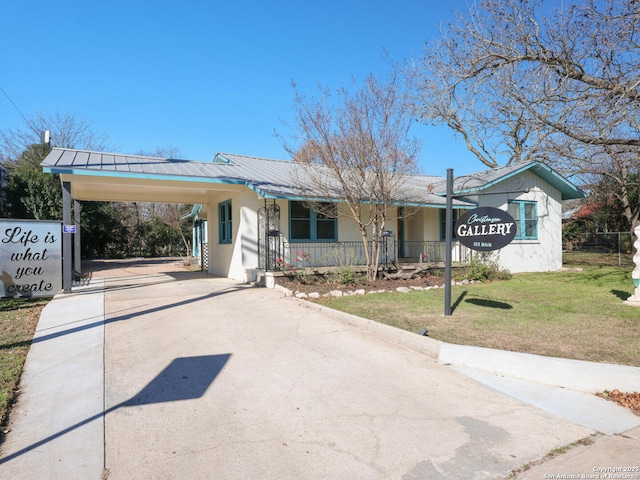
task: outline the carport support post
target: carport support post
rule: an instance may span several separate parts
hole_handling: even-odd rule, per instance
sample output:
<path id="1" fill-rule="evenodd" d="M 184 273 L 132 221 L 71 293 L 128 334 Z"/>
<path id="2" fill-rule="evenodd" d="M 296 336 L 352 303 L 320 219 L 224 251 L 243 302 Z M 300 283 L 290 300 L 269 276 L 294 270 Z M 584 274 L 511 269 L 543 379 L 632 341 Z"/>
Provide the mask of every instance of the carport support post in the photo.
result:
<path id="1" fill-rule="evenodd" d="M 81 261 L 81 233 L 80 229 L 81 215 L 81 207 L 80 202 L 74 199 L 73 207 L 74 223 L 76 231 L 74 235 L 74 252 L 73 273 L 76 278 L 80 279 L 82 274 Z"/>
<path id="2" fill-rule="evenodd" d="M 446 204 L 445 227 L 445 295 L 444 316 L 451 316 L 451 291 L 452 269 L 452 223 L 453 215 L 452 211 L 453 179 L 453 169 L 447 169 L 446 188 Z"/>
<path id="3" fill-rule="evenodd" d="M 64 230 L 62 234 L 63 252 L 62 264 L 63 278 L 63 289 L 64 293 L 71 293 L 72 287 L 72 240 L 71 233 L 65 233 Z M 63 219 L 63 225 L 71 225 L 71 191 L 70 182 L 62 181 Z"/>

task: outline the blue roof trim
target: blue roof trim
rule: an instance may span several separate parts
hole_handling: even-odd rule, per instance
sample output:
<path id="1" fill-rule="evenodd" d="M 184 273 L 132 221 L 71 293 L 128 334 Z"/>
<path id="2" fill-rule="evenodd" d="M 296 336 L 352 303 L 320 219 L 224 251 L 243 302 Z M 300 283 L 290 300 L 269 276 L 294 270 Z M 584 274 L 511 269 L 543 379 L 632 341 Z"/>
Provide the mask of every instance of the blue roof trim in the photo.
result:
<path id="1" fill-rule="evenodd" d="M 455 190 L 454 194 L 471 194 L 485 190 L 523 172 L 530 170 L 544 180 L 559 190 L 562 194 L 563 199 L 567 198 L 584 198 L 587 196 L 580 190 L 563 177 L 556 172 L 550 167 L 540 162 L 532 162 L 519 168 L 494 180 L 488 182 L 482 185 L 465 189 Z"/>
<path id="2" fill-rule="evenodd" d="M 104 177 L 116 177 L 137 179 L 177 181 L 189 183 L 217 183 L 222 184 L 245 185 L 247 181 L 236 179 L 226 179 L 206 177 L 191 177 L 160 174 L 149 174 L 129 172 L 123 172 L 115 170 L 95 170 L 77 169 L 62 167 L 63 168 L 49 167 L 44 166 L 43 170 L 44 173 Z"/>
<path id="3" fill-rule="evenodd" d="M 81 169 L 77 170 L 75 169 L 48 167 L 43 167 L 43 173 L 62 174 L 87 176 L 108 177 L 116 177 L 137 179 L 156 180 L 179 181 L 190 183 L 203 183 L 227 185 L 240 185 L 245 186 L 256 192 L 261 196 L 269 199 L 288 198 L 270 195 L 244 180 L 234 179 L 225 179 L 206 177 L 177 177 L 172 175 L 156 174 L 148 174 L 126 173 L 112 170 L 108 171 L 85 170 Z"/>
<path id="4" fill-rule="evenodd" d="M 537 161 L 532 167 L 532 169 L 537 170 L 539 169 L 544 171 L 546 175 L 542 175 L 535 170 L 536 174 L 560 190 L 564 197 L 566 193 L 567 195 L 565 196 L 576 195 L 569 198 L 586 198 L 586 194 L 550 167 Z M 550 176 L 554 181 L 550 181 L 546 176 Z"/>
<path id="5" fill-rule="evenodd" d="M 195 217 L 199 216 L 203 207 L 203 204 L 194 204 L 190 212 L 185 214 L 181 217 L 181 220 L 193 217 L 195 218 Z"/>
<path id="6" fill-rule="evenodd" d="M 250 188 L 260 194 L 263 198 L 269 199 L 295 201 L 338 203 L 345 203 L 345 201 L 339 198 L 317 197 L 309 197 L 290 195 L 273 195 L 260 193 L 257 189 L 253 189 L 251 185 L 246 185 Z M 389 205 L 407 207 L 429 207 L 442 209 L 446 208 L 446 204 L 407 202 L 389 202 Z M 467 201 L 465 204 L 452 205 L 454 209 L 467 209 L 476 207 L 476 202 Z M 362 201 L 361 204 L 369 204 L 369 201 Z"/>
<path id="7" fill-rule="evenodd" d="M 65 167 L 60 168 L 43 166 L 43 172 L 47 173 L 85 176 L 106 177 L 115 177 L 136 179 L 155 180 L 177 181 L 189 183 L 202 183 L 226 185 L 240 185 L 245 186 L 255 192 L 262 197 L 266 199 L 274 199 L 298 201 L 338 202 L 342 201 L 338 198 L 320 197 L 306 197 L 298 195 L 284 195 L 268 193 L 247 180 L 233 179 L 226 179 L 206 177 L 177 177 L 173 175 L 157 174 L 149 174 L 130 172 L 123 172 L 115 170 L 95 170 L 77 169 Z M 390 202 L 390 205 L 413 207 L 422 207 L 445 208 L 444 204 L 410 202 Z M 453 205 L 458 209 L 470 208 L 474 205 L 469 203 L 465 205 Z"/>
<path id="8" fill-rule="evenodd" d="M 154 180 L 179 181 L 189 183 L 203 183 L 227 185 L 241 185 L 247 187 L 261 196 L 268 199 L 286 199 L 291 197 L 274 195 L 267 193 L 246 180 L 234 179 L 226 179 L 206 177 L 177 177 L 173 175 L 155 174 L 147 174 L 127 172 L 125 173 L 114 170 L 95 170 L 75 169 L 66 167 L 58 168 L 44 166 L 43 173 L 61 174 L 85 176 L 108 177 L 116 177 L 137 179 Z"/>

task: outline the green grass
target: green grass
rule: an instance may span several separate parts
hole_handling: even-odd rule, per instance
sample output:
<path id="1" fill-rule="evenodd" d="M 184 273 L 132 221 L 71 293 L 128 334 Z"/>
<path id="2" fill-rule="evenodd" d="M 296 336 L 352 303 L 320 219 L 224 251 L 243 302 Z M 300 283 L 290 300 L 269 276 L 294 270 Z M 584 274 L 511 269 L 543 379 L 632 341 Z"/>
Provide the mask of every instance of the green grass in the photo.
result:
<path id="1" fill-rule="evenodd" d="M 595 266 L 582 266 L 583 271 L 515 274 L 511 280 L 452 287 L 452 316 L 444 316 L 444 289 L 404 293 L 389 293 L 318 300 L 324 305 L 414 332 L 426 326 L 430 337 L 450 343 L 478 346 L 559 357 L 636 366 L 640 366 L 640 308 L 624 305 L 623 301 L 633 293 L 630 267 Z"/>
<path id="2" fill-rule="evenodd" d="M 596 253 L 585 251 L 572 251 L 563 253 L 563 263 L 565 266 L 578 265 L 605 266 L 634 266 L 632 254 L 628 253 Z"/>
<path id="3" fill-rule="evenodd" d="M 49 300 L 45 299 L 24 299 L 19 300 L 0 300 L 0 442 L 3 437 L 2 433 L 7 420 L 7 415 L 13 401 L 20 378 L 25 360 L 42 310 Z"/>

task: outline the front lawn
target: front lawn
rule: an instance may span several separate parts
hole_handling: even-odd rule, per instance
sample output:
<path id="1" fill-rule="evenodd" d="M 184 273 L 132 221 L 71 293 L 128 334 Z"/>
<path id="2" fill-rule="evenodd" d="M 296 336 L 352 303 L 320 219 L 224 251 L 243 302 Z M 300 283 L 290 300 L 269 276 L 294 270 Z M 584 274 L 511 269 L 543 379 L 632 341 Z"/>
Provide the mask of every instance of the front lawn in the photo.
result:
<path id="1" fill-rule="evenodd" d="M 472 284 L 452 287 L 452 316 L 444 317 L 444 288 L 406 293 L 383 293 L 369 295 L 319 299 L 317 303 L 414 332 L 426 327 L 431 338 L 450 343 L 487 347 L 550 356 L 636 366 L 640 366 L 640 308 L 624 305 L 623 301 L 632 294 L 631 267 L 591 266 L 581 265 L 582 271 L 514 274 L 511 280 Z"/>
<path id="2" fill-rule="evenodd" d="M 2 299 L 0 303 L 0 443 L 4 436 L 7 415 L 14 397 L 20 378 L 22 369 L 42 310 L 50 299 L 36 299 L 6 300 Z"/>

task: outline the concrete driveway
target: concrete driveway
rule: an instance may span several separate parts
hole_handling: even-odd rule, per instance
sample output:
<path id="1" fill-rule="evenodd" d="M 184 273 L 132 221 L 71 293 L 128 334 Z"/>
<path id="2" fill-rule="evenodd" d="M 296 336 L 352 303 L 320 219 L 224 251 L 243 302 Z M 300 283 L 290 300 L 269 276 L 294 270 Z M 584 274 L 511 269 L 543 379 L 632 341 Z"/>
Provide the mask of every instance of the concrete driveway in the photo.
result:
<path id="1" fill-rule="evenodd" d="M 596 430 L 550 413 L 492 389 L 414 349 L 389 341 L 389 337 L 345 322 L 340 314 L 318 309 L 269 289 L 260 289 L 201 274 L 169 269 L 164 263 L 112 263 L 94 276 L 101 276 L 72 294 L 57 297 L 45 308 L 25 366 L 18 404 L 12 414 L 12 426 L 0 453 L 0 478 L 25 479 L 258 479 L 262 480 L 303 479 L 502 479 L 514 469 L 545 457 L 548 452 L 594 434 Z M 596 444 L 537 466 L 517 478 L 542 478 L 550 474 L 592 473 L 595 466 L 631 464 L 640 454 L 640 428 L 619 436 L 594 436 Z M 526 387 L 559 403 L 557 392 L 548 397 L 548 386 Z M 591 396 L 570 396 L 572 403 L 589 402 Z"/>
<path id="2" fill-rule="evenodd" d="M 538 459 L 555 448 L 589 435 L 591 431 L 495 392 L 417 352 L 395 345 L 269 290 L 255 288 L 205 276 L 189 275 L 174 281 L 107 289 L 105 343 L 105 463 L 111 479 L 368 479 L 500 478 L 519 465 Z"/>

